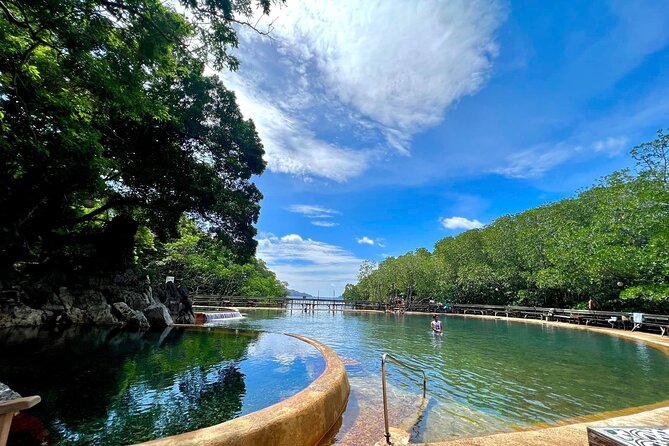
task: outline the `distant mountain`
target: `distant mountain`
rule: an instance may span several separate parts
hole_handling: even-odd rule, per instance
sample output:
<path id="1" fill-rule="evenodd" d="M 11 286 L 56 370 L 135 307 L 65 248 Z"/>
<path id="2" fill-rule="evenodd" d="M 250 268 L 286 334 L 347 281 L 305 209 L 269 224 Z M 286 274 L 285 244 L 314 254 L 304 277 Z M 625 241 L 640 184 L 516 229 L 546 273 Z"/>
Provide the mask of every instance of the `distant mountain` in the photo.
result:
<path id="1" fill-rule="evenodd" d="M 303 297 L 312 298 L 315 296 L 309 295 L 311 294 L 301 292 L 296 290 L 290 289 L 288 289 L 288 295 L 291 297 Z"/>

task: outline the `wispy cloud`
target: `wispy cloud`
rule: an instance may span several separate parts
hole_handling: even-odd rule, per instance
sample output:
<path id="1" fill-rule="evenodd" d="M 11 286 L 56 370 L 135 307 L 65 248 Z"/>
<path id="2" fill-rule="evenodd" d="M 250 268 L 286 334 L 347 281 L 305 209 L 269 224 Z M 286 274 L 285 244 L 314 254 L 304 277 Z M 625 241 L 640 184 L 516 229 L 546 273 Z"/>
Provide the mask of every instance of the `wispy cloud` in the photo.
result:
<path id="1" fill-rule="evenodd" d="M 276 272 L 280 280 L 286 280 L 293 288 L 315 294 L 316 290 L 334 286 L 340 294 L 346 283 L 355 281 L 358 269 L 362 261 L 346 250 L 338 246 L 302 237 L 297 234 L 290 234 L 279 237 L 272 234 L 265 234 L 258 237 L 258 243 L 257 256 L 265 261 L 270 269 Z"/>
<path id="2" fill-rule="evenodd" d="M 340 212 L 335 210 L 316 205 L 310 205 L 296 204 L 290 206 L 286 209 L 290 211 L 290 212 L 303 214 L 307 217 L 312 218 L 330 218 L 336 215 L 340 214 Z"/>
<path id="3" fill-rule="evenodd" d="M 483 223 L 476 219 L 471 220 L 464 217 L 456 216 L 451 217 L 443 217 L 438 220 L 444 228 L 449 229 L 474 229 L 483 227 L 485 225 Z"/>
<path id="4" fill-rule="evenodd" d="M 322 221 L 316 220 L 318 221 L 311 221 L 311 224 L 316 226 L 323 227 L 334 227 L 339 225 L 339 223 L 332 222 L 326 221 Z"/>
<path id="5" fill-rule="evenodd" d="M 572 155 L 569 151 L 558 149 L 542 153 L 537 150 L 530 150 L 514 153 L 507 158 L 507 166 L 492 170 L 494 172 L 510 178 L 524 179 L 541 177 L 544 173 L 569 159 Z"/>
<path id="6" fill-rule="evenodd" d="M 304 117 L 289 108 L 282 108 L 282 103 L 270 94 L 261 90 L 248 78 L 232 73 L 225 74 L 226 85 L 235 91 L 238 103 L 245 117 L 252 118 L 265 148 L 265 158 L 271 171 L 306 177 L 316 176 L 340 182 L 359 175 L 366 170 L 374 152 L 370 150 L 358 150 L 342 145 L 327 142 L 319 138 Z"/>
<path id="7" fill-rule="evenodd" d="M 627 138 L 623 137 L 609 137 L 602 140 L 595 141 L 592 145 L 595 152 L 608 154 L 610 156 L 615 156 L 621 153 L 625 149 L 628 142 Z"/>
<path id="8" fill-rule="evenodd" d="M 493 169 L 492 172 L 511 178 L 524 179 L 539 178 L 552 169 L 570 160 L 586 160 L 598 154 L 606 154 L 610 157 L 619 155 L 627 144 L 627 137 L 607 137 L 587 144 L 578 144 L 566 142 L 559 142 L 553 145 L 543 144 L 530 149 L 514 153 L 507 157 L 505 166 Z"/>

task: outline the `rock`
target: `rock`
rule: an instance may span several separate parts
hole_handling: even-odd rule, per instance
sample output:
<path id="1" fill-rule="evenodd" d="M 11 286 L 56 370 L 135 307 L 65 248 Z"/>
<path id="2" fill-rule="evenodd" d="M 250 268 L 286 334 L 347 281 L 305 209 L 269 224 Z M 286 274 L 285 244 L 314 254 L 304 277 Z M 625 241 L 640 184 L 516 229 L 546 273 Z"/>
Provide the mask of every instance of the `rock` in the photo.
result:
<path id="1" fill-rule="evenodd" d="M 35 309 L 23 304 L 16 304 L 0 312 L 0 327 L 19 326 L 37 326 L 47 322 L 47 316 L 46 312 L 40 309 Z"/>
<path id="2" fill-rule="evenodd" d="M 195 315 L 192 313 L 184 312 L 180 312 L 182 313 L 177 314 L 175 318 L 174 319 L 175 323 L 182 324 L 194 324 L 195 322 Z"/>
<path id="3" fill-rule="evenodd" d="M 89 307 L 87 311 L 90 318 L 90 323 L 97 325 L 119 325 L 120 321 L 113 315 L 111 306 L 107 304 L 103 306 L 95 307 Z"/>
<path id="4" fill-rule="evenodd" d="M 69 319 L 70 323 L 77 325 L 88 324 L 88 319 L 87 314 L 84 310 L 75 307 L 71 307 L 65 312 L 65 316 Z"/>
<path id="5" fill-rule="evenodd" d="M 66 287 L 60 287 L 58 292 L 58 296 L 60 300 L 60 303 L 67 309 L 71 308 L 74 305 L 75 299 Z"/>
<path id="6" fill-rule="evenodd" d="M 0 402 L 7 401 L 19 398 L 21 398 L 21 395 L 16 392 L 12 390 L 6 385 L 5 384 L 0 382 Z"/>
<path id="7" fill-rule="evenodd" d="M 147 319 L 144 314 L 140 311 L 134 310 L 128 306 L 125 302 L 115 302 L 112 306 L 120 321 L 125 323 L 128 327 L 133 328 L 137 328 L 144 329 L 149 328 L 149 323 Z"/>
<path id="8" fill-rule="evenodd" d="M 75 306 L 83 309 L 90 308 L 103 308 L 107 306 L 107 302 L 106 298 L 100 291 L 87 289 L 82 291 L 75 296 Z"/>
<path id="9" fill-rule="evenodd" d="M 90 325 L 121 325 L 121 321 L 112 313 L 112 307 L 107 304 L 82 308 L 76 307 L 72 307 L 63 313 L 63 316 L 61 324 Z"/>
<path id="10" fill-rule="evenodd" d="M 173 320 L 166 306 L 162 304 L 153 304 L 142 311 L 147 320 L 151 328 L 157 328 L 162 329 L 169 325 L 173 324 Z"/>
<path id="11" fill-rule="evenodd" d="M 177 287 L 173 282 L 169 282 L 156 288 L 155 296 L 158 296 L 168 309 L 173 319 L 176 323 L 189 324 L 193 324 L 195 321 L 195 317 L 192 310 L 192 302 L 188 297 L 188 290 L 184 285 Z"/>
<path id="12" fill-rule="evenodd" d="M 149 306 L 152 302 L 150 301 L 144 296 L 140 292 L 130 289 L 118 287 L 115 287 L 112 292 L 113 298 L 112 297 L 113 302 L 123 302 L 127 304 L 131 309 L 136 310 L 142 311 Z"/>

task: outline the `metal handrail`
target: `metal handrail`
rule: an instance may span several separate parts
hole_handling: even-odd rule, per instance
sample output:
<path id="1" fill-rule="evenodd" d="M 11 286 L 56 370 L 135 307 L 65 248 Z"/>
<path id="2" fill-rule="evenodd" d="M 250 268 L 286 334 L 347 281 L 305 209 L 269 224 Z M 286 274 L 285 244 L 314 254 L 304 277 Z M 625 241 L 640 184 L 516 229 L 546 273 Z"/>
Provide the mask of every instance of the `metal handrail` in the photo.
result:
<path id="1" fill-rule="evenodd" d="M 391 355 L 387 353 L 383 353 L 381 362 L 382 380 L 383 404 L 384 411 L 385 435 L 387 445 L 391 445 L 389 427 L 386 380 L 386 372 L 385 368 L 387 359 L 390 359 L 397 364 L 413 372 L 422 374 L 423 400 L 426 398 L 426 384 L 427 380 L 425 371 L 406 364 Z"/>

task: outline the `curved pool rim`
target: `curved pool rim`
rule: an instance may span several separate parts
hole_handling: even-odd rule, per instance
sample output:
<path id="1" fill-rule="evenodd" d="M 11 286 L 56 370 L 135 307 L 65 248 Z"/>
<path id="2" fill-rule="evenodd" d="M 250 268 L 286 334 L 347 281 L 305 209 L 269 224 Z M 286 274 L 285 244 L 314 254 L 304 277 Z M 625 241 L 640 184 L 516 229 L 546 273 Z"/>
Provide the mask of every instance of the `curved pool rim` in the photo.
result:
<path id="1" fill-rule="evenodd" d="M 494 445 L 498 444 L 509 445 L 542 444 L 588 445 L 587 427 L 594 425 L 656 426 L 669 425 L 669 399 L 654 404 L 641 406 L 634 406 L 624 409 L 562 420 L 552 423 L 541 423 L 516 431 L 500 431 L 484 435 L 455 439 L 439 442 L 415 444 L 427 446 L 486 445 Z M 594 327 L 570 324 L 560 322 L 508 317 L 480 315 L 445 314 L 443 316 L 485 319 L 490 321 L 499 320 L 514 323 L 521 323 L 568 328 L 589 331 L 625 339 L 631 341 L 639 341 L 662 352 L 669 357 L 669 337 L 663 337 L 657 334 L 619 330 L 603 327 Z M 571 439 L 568 443 L 564 443 L 566 436 Z"/>
<path id="2" fill-rule="evenodd" d="M 278 446 L 315 446 L 338 423 L 347 405 L 350 388 L 344 364 L 335 352 L 325 345 L 310 338 L 295 334 L 283 333 L 314 346 L 321 354 L 325 361 L 325 370 L 302 391 L 276 404 L 237 418 L 211 426 L 180 434 L 143 442 L 137 445 L 166 446 L 182 445 L 187 446 L 203 445 L 210 446 L 260 446 L 272 444 Z M 191 325 L 174 324 L 175 327 L 198 328 Z M 214 327 L 202 327 L 208 329 L 217 329 Z"/>

